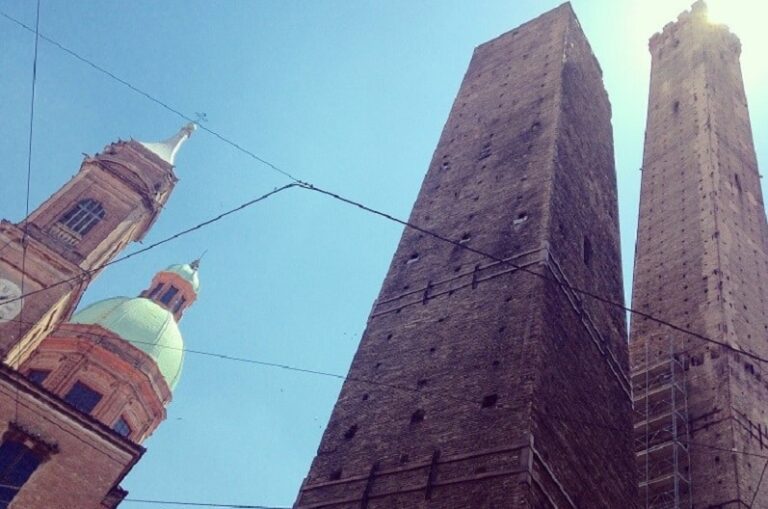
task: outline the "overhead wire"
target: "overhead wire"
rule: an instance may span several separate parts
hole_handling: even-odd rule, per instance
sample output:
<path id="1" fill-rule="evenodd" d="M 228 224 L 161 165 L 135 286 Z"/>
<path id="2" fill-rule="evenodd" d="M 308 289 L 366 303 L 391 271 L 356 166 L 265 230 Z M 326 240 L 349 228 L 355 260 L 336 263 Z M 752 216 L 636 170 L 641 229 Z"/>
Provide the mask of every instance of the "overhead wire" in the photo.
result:
<path id="1" fill-rule="evenodd" d="M 134 503 L 160 505 L 185 506 L 190 507 L 204 507 L 219 508 L 242 509 L 291 509 L 290 507 L 282 506 L 251 505 L 201 502 L 178 501 L 172 500 L 141 499 L 133 498 L 125 498 L 120 503 Z M 16 485 L 0 483 L 0 489 L 14 490 L 18 491 L 22 489 L 24 485 Z"/>
<path id="2" fill-rule="evenodd" d="M 761 472 L 759 480 L 752 498 L 748 507 L 752 508 L 757 497 L 764 478 L 765 473 L 768 468 L 768 459 L 767 459 Z"/>
<path id="3" fill-rule="evenodd" d="M 550 277 L 470 246 L 391 215 L 317 186 L 301 179 L 238 143 L 205 126 L 198 124 L 200 128 L 241 152 L 289 179 L 295 184 L 305 189 L 320 193 L 386 219 L 428 235 L 439 240 L 519 270 L 547 280 L 577 293 L 615 307 L 640 318 L 646 319 L 702 341 L 720 346 L 736 354 L 748 357 L 758 362 L 768 363 L 768 358 L 756 354 L 736 347 L 726 342 L 717 340 L 628 306 L 624 304 Z M 196 122 L 193 118 L 124 79 L 51 38 L 41 34 L 40 38 L 54 45 L 63 51 L 116 81 L 165 109 L 186 120 Z M 0 16 L 32 32 L 31 27 L 14 17 L 0 10 Z M 44 291 L 48 288 L 42 288 L 34 293 Z M 126 257 L 111 262 L 116 263 Z"/>
<path id="4" fill-rule="evenodd" d="M 99 265 L 93 268 L 84 270 L 82 274 L 58 281 L 29 292 L 23 293 L 18 297 L 2 301 L 5 303 L 9 303 L 24 299 L 29 297 L 49 290 L 55 287 L 80 280 L 102 270 L 107 267 L 127 260 L 134 257 L 147 252 L 167 243 L 201 229 L 219 221 L 229 216 L 266 200 L 288 189 L 298 186 L 296 183 L 289 183 L 259 196 L 209 219 L 164 238 L 138 250 L 132 252 Z"/>
<path id="5" fill-rule="evenodd" d="M 30 205 L 34 128 L 36 94 L 37 76 L 37 67 L 39 48 L 40 0 L 36 1 L 36 14 L 34 31 L 35 35 L 32 69 L 30 107 L 28 132 L 27 165 L 25 197 L 25 217 L 22 227 L 22 239 L 21 244 L 22 254 L 20 284 L 20 292 L 23 296 L 25 292 L 26 274 L 26 268 L 28 241 L 28 224 L 27 220 L 30 212 Z M 14 414 L 16 419 L 18 419 L 18 392 L 17 390 Z M 21 339 L 23 332 L 23 326 L 20 324 L 18 332 L 18 339 Z M 24 307 L 22 306 L 19 312 L 23 319 Z M 8 246 L 7 242 L 3 249 Z"/>
<path id="6" fill-rule="evenodd" d="M 123 502 L 160 505 L 184 506 L 191 507 L 229 508 L 238 509 L 292 509 L 288 507 L 267 506 L 261 505 L 222 504 L 218 503 L 186 502 L 162 500 L 125 498 Z"/>
<path id="7" fill-rule="evenodd" d="M 195 123 L 202 130 L 210 134 L 248 156 L 295 182 L 300 182 L 300 180 L 285 170 L 245 148 L 240 144 L 201 124 L 198 120 L 191 117 L 166 102 L 159 99 L 115 74 L 107 69 L 86 58 L 55 40 L 43 34 L 39 34 L 39 38 L 53 45 L 78 60 L 119 83 L 186 121 Z M 0 15 L 28 31 L 35 32 L 33 28 L 20 20 L 0 10 Z"/>
<path id="8" fill-rule="evenodd" d="M 288 364 L 215 352 L 173 346 L 132 339 L 120 338 L 125 342 L 135 345 L 144 345 L 191 354 L 235 362 L 279 369 L 293 372 L 326 377 L 343 381 L 347 381 L 392 389 L 421 395 L 436 396 L 463 403 L 481 404 L 481 400 L 476 400 L 434 391 L 430 389 L 410 387 L 402 385 L 378 381 L 366 378 L 295 366 Z M 103 335 L 95 332 L 83 330 L 77 326 L 78 324 L 65 323 L 57 326 L 57 331 L 70 331 L 74 334 L 93 337 L 98 345 L 103 339 Z M 33 321 L 24 323 L 34 325 Z"/>
<path id="9" fill-rule="evenodd" d="M 136 345 L 147 345 L 197 355 L 264 367 L 280 369 L 285 371 L 326 377 L 346 382 L 376 386 L 416 394 L 422 397 L 432 397 L 447 401 L 454 401 L 478 405 L 482 404 L 482 400 L 457 396 L 456 394 L 438 390 L 410 387 L 400 384 L 387 383 L 365 378 L 339 374 L 321 370 L 299 367 L 288 364 L 215 352 L 192 349 L 135 340 L 123 339 L 128 343 Z M 604 422 L 599 422 L 556 415 L 531 406 L 530 410 L 546 421 L 555 422 L 566 424 L 572 423 L 580 426 L 618 433 L 627 433 L 629 430 Z M 744 456 L 759 458 L 768 460 L 768 454 L 761 454 L 733 448 L 726 448 L 689 439 L 685 443 L 692 446 Z M 98 342 L 104 339 L 101 334 L 82 330 L 74 324 L 61 324 L 58 329 L 66 331 L 68 327 L 72 333 L 98 338 Z M 496 403 L 495 408 L 505 410 L 518 410 L 524 407 L 506 405 L 502 403 Z"/>
<path id="10" fill-rule="evenodd" d="M 713 339 L 701 334 L 625 305 L 590 291 L 569 284 L 547 276 L 541 273 L 479 249 L 472 247 L 466 243 L 455 240 L 422 227 L 343 196 L 307 183 L 299 183 L 299 187 L 328 196 L 336 200 L 363 210 L 457 247 L 521 271 L 535 276 L 582 295 L 640 317 L 709 343 L 718 345 L 734 352 L 760 362 L 768 363 L 768 359 L 748 351 L 742 350 L 724 342 Z"/>
<path id="11" fill-rule="evenodd" d="M 294 182 L 265 195 L 258 201 L 288 188 L 296 186 L 325 195 L 334 199 L 397 223 L 468 251 L 552 282 L 580 294 L 606 304 L 619 308 L 624 311 L 659 324 L 708 343 L 718 345 L 736 354 L 748 357 L 756 361 L 768 363 L 768 358 L 735 347 L 725 342 L 719 341 L 630 307 L 603 296 L 562 282 L 516 264 L 510 261 L 451 239 L 442 235 L 338 194 L 321 188 L 297 178 L 290 173 L 210 128 L 197 124 L 205 131 L 293 181 Z M 39 0 L 38 1 L 38 15 L 35 29 L 0 10 L 0 15 L 28 30 L 36 32 L 36 55 L 38 40 L 41 38 L 120 83 L 187 121 L 195 120 L 95 63 L 85 58 L 54 40 L 39 33 Z M 92 271 L 96 271 L 149 250 L 220 219 L 223 215 L 215 219 L 179 233 L 145 248 L 102 265 Z M 348 380 L 350 378 L 335 374 L 303 369 L 267 362 L 247 360 L 248 362 Z M 44 291 L 52 287 L 69 282 L 77 278 L 72 278 L 29 293 L 23 294 L 21 298 Z M 230 360 L 246 360 L 220 354 L 190 351 L 190 353 L 198 353 Z M 29 186 L 32 178 L 28 172 L 27 205 L 27 217 L 29 210 Z M 264 507 L 262 506 L 244 506 L 210 505 L 208 507 Z M 232 213 L 245 207 L 240 207 L 225 214 Z M 30 155 L 32 141 L 30 135 Z"/>

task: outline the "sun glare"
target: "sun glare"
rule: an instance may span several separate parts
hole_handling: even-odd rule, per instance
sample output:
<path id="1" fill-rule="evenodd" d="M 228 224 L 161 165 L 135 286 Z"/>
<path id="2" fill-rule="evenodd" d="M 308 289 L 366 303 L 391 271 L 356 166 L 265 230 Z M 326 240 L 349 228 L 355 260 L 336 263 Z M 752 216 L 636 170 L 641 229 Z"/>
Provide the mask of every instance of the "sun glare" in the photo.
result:
<path id="1" fill-rule="evenodd" d="M 717 24 L 725 24 L 741 40 L 743 49 L 742 58 L 742 68 L 747 85 L 756 85 L 762 87 L 768 79 L 768 69 L 762 56 L 762 50 L 768 43 L 768 33 L 765 29 L 765 17 L 768 13 L 768 3 L 754 0 L 707 0 L 710 22 Z"/>
<path id="2" fill-rule="evenodd" d="M 757 31 L 760 31 L 764 24 L 764 17 L 768 12 L 768 6 L 763 2 L 751 0 L 707 0 L 710 22 L 717 24 L 724 24 L 728 26 L 735 32 L 742 32 L 752 34 Z"/>

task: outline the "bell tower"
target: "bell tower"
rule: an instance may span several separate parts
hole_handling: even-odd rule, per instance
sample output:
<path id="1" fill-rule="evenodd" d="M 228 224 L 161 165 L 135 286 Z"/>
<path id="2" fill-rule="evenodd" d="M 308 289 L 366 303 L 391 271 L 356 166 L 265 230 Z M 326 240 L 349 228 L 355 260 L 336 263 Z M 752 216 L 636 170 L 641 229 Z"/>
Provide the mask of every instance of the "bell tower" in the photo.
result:
<path id="1" fill-rule="evenodd" d="M 156 143 L 144 143 L 133 140 L 112 142 L 101 153 L 86 157 L 76 175 L 23 221 L 15 224 L 5 220 L 0 221 L 0 355 L 6 363 L 17 367 L 57 324 L 69 318 L 82 293 L 94 276 L 128 244 L 142 239 L 154 223 L 178 180 L 174 172 L 174 161 L 178 150 L 195 129 L 195 124 L 189 124 L 168 140 Z"/>

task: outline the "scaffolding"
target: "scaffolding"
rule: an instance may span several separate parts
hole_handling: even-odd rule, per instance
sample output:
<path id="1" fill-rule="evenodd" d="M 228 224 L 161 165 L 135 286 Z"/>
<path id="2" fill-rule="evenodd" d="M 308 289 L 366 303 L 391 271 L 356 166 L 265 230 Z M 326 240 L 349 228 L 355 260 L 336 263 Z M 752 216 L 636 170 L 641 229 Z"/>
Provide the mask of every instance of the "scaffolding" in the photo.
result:
<path id="1" fill-rule="evenodd" d="M 640 499 L 646 509 L 688 509 L 692 508 L 690 472 L 689 431 L 686 384 L 684 364 L 676 353 L 673 341 L 669 340 L 669 356 L 651 360 L 649 340 L 645 340 L 645 365 L 632 373 L 633 396 L 635 416 L 634 432 L 635 450 L 639 476 Z"/>

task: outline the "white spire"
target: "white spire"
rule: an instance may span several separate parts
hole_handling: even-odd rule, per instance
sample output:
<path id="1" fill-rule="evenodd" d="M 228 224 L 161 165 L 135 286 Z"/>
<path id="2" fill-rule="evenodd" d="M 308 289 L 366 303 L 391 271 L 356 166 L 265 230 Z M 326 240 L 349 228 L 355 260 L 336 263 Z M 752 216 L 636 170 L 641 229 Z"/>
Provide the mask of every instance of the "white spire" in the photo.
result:
<path id="1" fill-rule="evenodd" d="M 183 127 L 177 134 L 161 142 L 152 143 L 138 142 L 143 146 L 166 162 L 172 165 L 174 164 L 175 157 L 178 151 L 183 144 L 197 128 L 196 124 L 191 122 Z"/>

